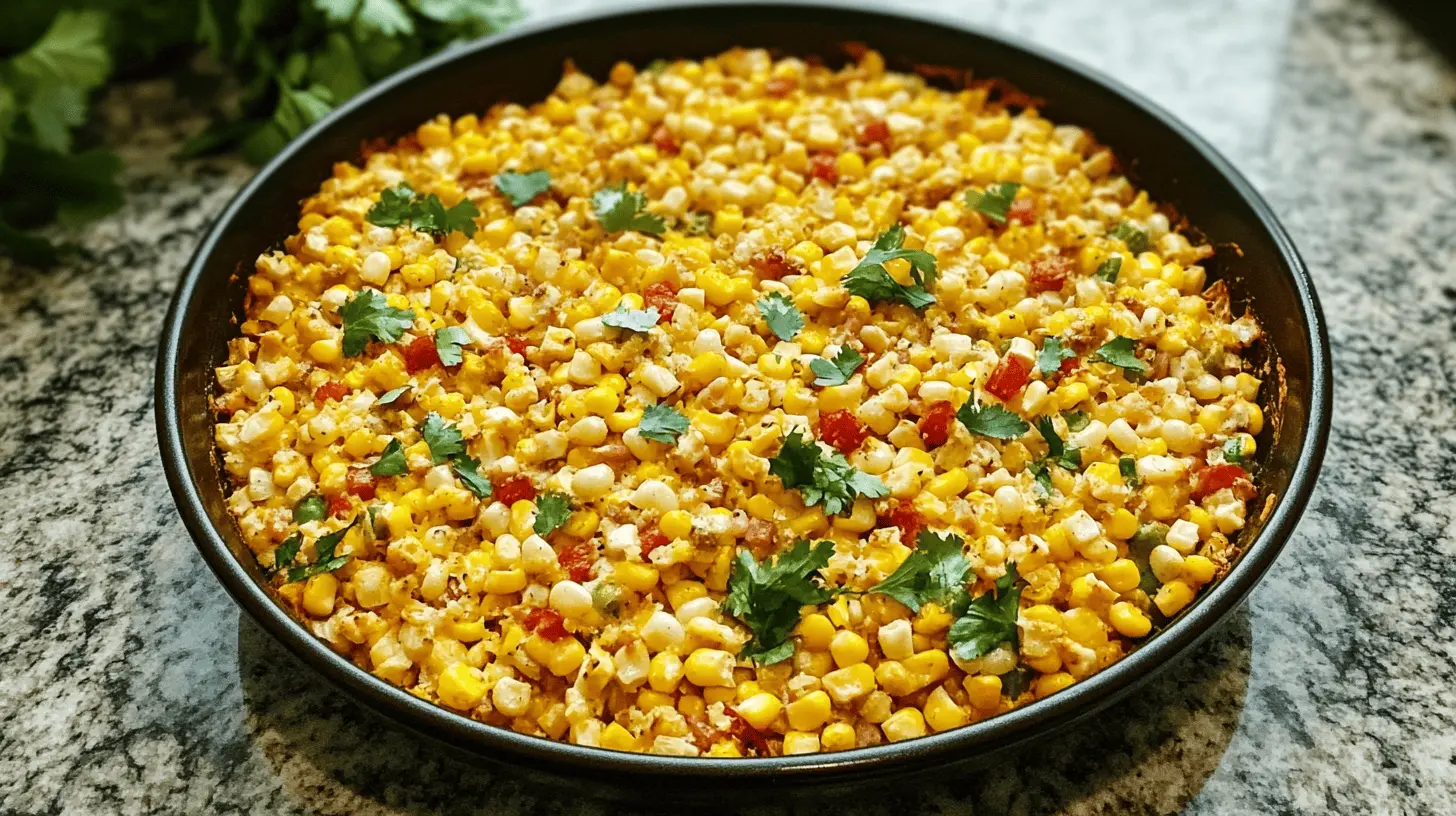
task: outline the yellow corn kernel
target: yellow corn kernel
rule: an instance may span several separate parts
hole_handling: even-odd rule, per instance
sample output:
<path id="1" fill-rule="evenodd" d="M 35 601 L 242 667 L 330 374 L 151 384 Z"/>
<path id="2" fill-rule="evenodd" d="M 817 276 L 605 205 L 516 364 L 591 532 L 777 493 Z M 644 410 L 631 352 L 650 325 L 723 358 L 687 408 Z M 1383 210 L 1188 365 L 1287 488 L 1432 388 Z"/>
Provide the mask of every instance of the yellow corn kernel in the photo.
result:
<path id="1" fill-rule="evenodd" d="M 615 411 L 619 403 L 619 395 L 610 388 L 598 385 L 587 390 L 583 397 L 583 406 L 590 414 L 601 417 L 606 417 Z"/>
<path id="2" fill-rule="evenodd" d="M 272 398 L 278 405 L 278 413 L 282 416 L 286 417 L 292 415 L 296 409 L 296 400 L 294 394 L 286 388 L 279 386 L 272 389 L 269 393 Z"/>
<path id="3" fill-rule="evenodd" d="M 673 510 L 663 515 L 659 521 L 659 531 L 670 539 L 687 539 L 691 532 L 691 516 L 687 511 L 679 510 Z"/>
<path id="4" fill-rule="evenodd" d="M 1182 580 L 1174 580 L 1162 585 L 1153 600 L 1154 603 L 1164 615 L 1170 617 L 1176 614 L 1189 604 L 1194 599 L 1194 591 L 1190 585 Z"/>
<path id="5" fill-rule="evenodd" d="M 344 443 L 344 449 L 349 455 L 357 459 L 367 456 L 373 452 L 376 435 L 370 431 L 363 429 L 358 429 L 348 435 Z"/>
<path id="6" fill-rule="evenodd" d="M 614 433 L 622 433 L 639 425 L 641 421 L 642 412 L 639 408 L 635 410 L 615 412 L 605 417 L 609 430 Z"/>
<path id="7" fill-rule="evenodd" d="M 1199 507 L 1191 507 L 1187 512 L 1188 520 L 1198 526 L 1201 539 L 1205 539 L 1213 532 L 1214 524 L 1211 514 Z"/>
<path id="8" fill-rule="evenodd" d="M 490 594 L 505 595 L 516 593 L 524 590 L 528 582 L 526 574 L 523 570 L 517 569 L 510 570 L 493 570 L 488 573 L 485 585 L 486 592 Z"/>
<path id="9" fill-rule="evenodd" d="M 736 414 L 725 413 L 698 412 L 693 418 L 693 425 L 703 436 L 705 442 L 710 446 L 719 447 L 726 445 L 732 441 L 738 430 L 738 418 Z"/>
<path id="10" fill-rule="evenodd" d="M 932 494 L 942 499 L 948 499 L 958 496 L 966 490 L 969 482 L 968 476 L 965 470 L 961 468 L 956 468 L 939 475 L 932 479 L 926 486 L 926 490 Z"/>
<path id="11" fill-rule="evenodd" d="M 1178 508 L 1172 493 L 1167 487 L 1160 485 L 1151 485 L 1143 489 L 1147 512 L 1153 519 L 1161 521 L 1169 521 L 1175 519 L 1178 512 Z"/>
<path id="12" fill-rule="evenodd" d="M 681 580 L 668 585 L 664 590 L 670 605 L 674 610 L 688 602 L 707 595 L 707 588 L 702 582 L 693 580 Z"/>
<path id="13" fill-rule="evenodd" d="M 332 573 L 322 573 L 309 578 L 303 592 L 303 604 L 305 611 L 316 617 L 326 617 L 332 614 L 339 584 L 337 578 Z"/>
<path id="14" fill-rule="evenodd" d="M 799 536 L 805 536 L 822 530 L 829 525 L 820 507 L 812 507 L 788 521 L 787 526 L 793 533 Z"/>
<path id="15" fill-rule="evenodd" d="M 1038 699 L 1047 697 L 1070 686 L 1075 682 L 1075 678 L 1067 672 L 1055 672 L 1048 674 L 1044 674 L 1036 679 L 1033 685 L 1033 692 Z"/>
<path id="16" fill-rule="evenodd" d="M 1104 582 L 1112 589 L 1120 594 L 1130 592 L 1138 586 L 1141 578 L 1137 564 L 1129 559 L 1121 558 L 1098 568 L 1095 572 L 1096 576 Z"/>
<path id="17" fill-rule="evenodd" d="M 853 749 L 856 745 L 856 737 L 853 726 L 848 723 L 840 722 L 826 725 L 820 735 L 822 749 L 828 751 L 837 751 Z"/>
<path id="18" fill-rule="evenodd" d="M 906 707 L 897 711 L 881 724 L 881 728 L 889 742 L 896 742 L 925 736 L 927 732 L 926 719 L 918 709 Z"/>
<path id="19" fill-rule="evenodd" d="M 734 710 L 756 729 L 763 730 L 769 728 L 784 708 L 782 703 L 777 696 L 767 692 L 759 692 L 738 703 Z"/>
<path id="20" fill-rule="evenodd" d="M 1111 607 L 1108 614 L 1110 624 L 1121 635 L 1131 638 L 1140 638 L 1146 636 L 1151 629 L 1151 621 L 1143 612 L 1130 602 L 1115 602 Z"/>
<path id="21" fill-rule="evenodd" d="M 1074 382 L 1065 384 L 1057 388 L 1053 395 L 1061 411 L 1066 411 L 1089 399 L 1089 390 L 1086 384 L 1081 382 Z"/>
<path id="22" fill-rule="evenodd" d="M 684 676 L 692 683 L 703 688 L 718 687 L 732 688 L 734 684 L 732 674 L 735 663 L 733 655 L 723 650 L 708 648 L 700 648 L 693 651 L 683 663 Z"/>
<path id="23" fill-rule="evenodd" d="M 714 214 L 712 228 L 714 234 L 736 235 L 742 228 L 744 220 L 742 210 L 736 205 L 727 205 L 717 210 Z"/>
<path id="24" fill-rule="evenodd" d="M 726 705 L 730 705 L 736 701 L 736 693 L 734 688 L 730 687 L 711 687 L 704 689 L 704 699 L 707 704 L 722 703 Z"/>
<path id="25" fill-rule="evenodd" d="M 806 268 L 819 261 L 824 255 L 823 249 L 811 241 L 801 241 L 789 250 L 788 255 L 796 259 Z"/>
<path id="26" fill-rule="evenodd" d="M 600 515 L 591 510 L 581 510 L 573 513 L 562 529 L 565 534 L 578 539 L 588 539 L 596 533 L 600 522 Z"/>
<path id="27" fill-rule="evenodd" d="M 485 680 L 476 669 L 462 661 L 457 661 L 446 668 L 440 675 L 436 684 L 436 693 L 442 703 L 458 710 L 466 710 L 474 708 L 483 698 L 487 690 Z"/>
<path id="28" fill-rule="evenodd" d="M 637 746 L 637 740 L 630 731 L 617 722 L 611 722 L 602 732 L 600 739 L 600 746 L 610 750 L 625 751 L 634 751 Z"/>
<path id="29" fill-rule="evenodd" d="M 342 352 L 339 338 L 330 337 L 315 341 L 309 345 L 308 352 L 311 359 L 318 363 L 326 365 L 337 363 L 341 358 Z"/>
<path id="30" fill-rule="evenodd" d="M 551 641 L 537 635 L 527 637 L 524 644 L 527 654 L 558 677 L 563 677 L 573 673 L 581 666 L 586 654 L 584 646 L 574 637 L 567 637 L 559 641 Z"/>
<path id="31" fill-rule="evenodd" d="M 787 717 L 791 728 L 802 731 L 815 731 L 826 722 L 832 713 L 832 703 L 828 694 L 822 690 L 815 690 L 787 705 Z"/>
<path id="32" fill-rule="evenodd" d="M 623 587 L 641 593 L 649 592 L 658 583 L 660 576 L 658 569 L 648 565 L 623 560 L 615 565 L 613 573 L 614 580 Z"/>
<path id="33" fill-rule="evenodd" d="M 723 375 L 726 367 L 723 355 L 712 353 L 702 353 L 693 358 L 687 368 L 685 374 L 688 380 L 700 387 Z"/>
<path id="34" fill-rule="evenodd" d="M 1138 528 L 1138 520 L 1131 512 L 1124 508 L 1117 508 L 1104 526 L 1105 531 L 1110 537 L 1120 540 L 1130 539 L 1136 532 Z"/>
<path id="35" fill-rule="evenodd" d="M 867 659 L 869 652 L 869 645 L 865 638 L 858 634 L 847 630 L 840 630 L 834 634 L 829 645 L 830 652 L 834 659 L 837 666 L 841 668 L 863 662 Z"/>
<path id="36" fill-rule="evenodd" d="M 1203 555 L 1191 555 L 1184 559 L 1182 577 L 1197 585 L 1206 584 L 1214 579 L 1217 569 L 1213 561 Z"/>
<path id="37" fill-rule="evenodd" d="M 821 750 L 819 734 L 803 731 L 790 731 L 784 735 L 783 746 L 783 755 L 791 755 L 817 753 Z"/>
<path id="38" fill-rule="evenodd" d="M 447 634 L 455 639 L 465 643 L 474 643 L 484 638 L 486 632 L 484 620 L 479 619 L 471 621 L 455 621 L 448 624 Z"/>
<path id="39" fill-rule="evenodd" d="M 674 701 L 672 696 L 648 688 L 639 691 L 636 701 L 637 707 L 645 712 L 649 711 L 660 706 L 674 707 Z"/>
<path id="40" fill-rule="evenodd" d="M 693 717 L 700 717 L 705 716 L 706 708 L 706 702 L 703 697 L 695 695 L 681 695 L 677 701 L 677 708 L 680 713 L 686 716 Z"/>
<path id="41" fill-rule="evenodd" d="M 746 508 L 749 514 L 758 519 L 772 521 L 777 517 L 778 505 L 766 495 L 756 494 L 746 501 Z"/>
<path id="42" fill-rule="evenodd" d="M 1209 435 L 1219 433 L 1228 416 L 1228 409 L 1221 405 L 1214 404 L 1205 406 L 1199 411 L 1196 421 Z"/>
<path id="43" fill-rule="evenodd" d="M 932 691 L 923 708 L 924 720 L 931 730 L 938 732 L 954 729 L 968 724 L 970 720 L 969 714 L 951 698 L 944 688 L 938 687 Z"/>
<path id="44" fill-rule="evenodd" d="M 1107 639 L 1105 627 L 1101 619 L 1094 610 L 1084 607 L 1065 610 L 1062 614 L 1064 630 L 1071 639 L 1081 645 L 1093 648 L 1106 644 Z"/>
<path id="45" fill-rule="evenodd" d="M 1000 705 L 1002 688 L 1003 684 L 999 676 L 991 675 L 979 675 L 965 678 L 963 685 L 971 705 L 980 711 L 985 712 L 995 711 Z"/>
<path id="46" fill-rule="evenodd" d="M 847 704 L 876 689 L 876 673 L 867 663 L 859 663 L 824 674 L 820 679 L 824 689 L 835 702 L 842 705 Z"/>
<path id="47" fill-rule="evenodd" d="M 778 354 L 766 354 L 758 357 L 757 364 L 760 371 L 766 376 L 773 379 L 785 380 L 792 376 L 792 364 L 789 358 Z"/>
<path id="48" fill-rule="evenodd" d="M 648 682 L 652 689 L 662 693 L 671 693 L 675 691 L 683 676 L 684 666 L 683 661 L 676 655 L 670 652 L 660 652 L 652 657 L 649 664 L 648 677 Z"/>
<path id="49" fill-rule="evenodd" d="M 912 624 L 915 632 L 928 635 L 945 631 L 951 624 L 954 619 L 953 615 L 937 603 L 926 603 L 920 610 Z"/>

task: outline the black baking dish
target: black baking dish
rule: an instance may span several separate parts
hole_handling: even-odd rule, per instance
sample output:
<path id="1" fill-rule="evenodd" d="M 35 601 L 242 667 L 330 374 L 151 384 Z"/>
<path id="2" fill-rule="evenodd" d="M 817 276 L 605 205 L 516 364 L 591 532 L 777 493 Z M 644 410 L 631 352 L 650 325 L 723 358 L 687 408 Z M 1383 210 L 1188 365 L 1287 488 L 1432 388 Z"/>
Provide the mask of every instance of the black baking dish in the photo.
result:
<path id="1" fill-rule="evenodd" d="M 636 7 L 535 24 L 449 50 L 373 86 L 315 125 L 258 173 L 223 211 L 188 263 L 163 326 L 156 382 L 156 408 L 162 458 L 182 519 L 207 563 L 241 607 L 300 658 L 360 702 L 418 733 L 548 778 L 594 778 L 621 792 L 670 790 L 707 797 L 853 784 L 993 758 L 998 753 L 1094 713 L 1125 695 L 1202 637 L 1243 600 L 1286 543 L 1312 491 L 1330 427 L 1331 373 L 1325 325 L 1308 272 L 1268 205 L 1225 159 L 1169 114 L 1118 83 L 1039 48 L 943 20 L 836 5 L 703 2 L 651 9 Z M 741 44 L 836 63 L 853 42 L 882 51 L 892 69 L 929 65 L 968 69 L 978 78 L 1001 78 L 1037 98 L 1051 121 L 1084 126 L 1115 151 L 1140 187 L 1176 208 L 1220 250 L 1208 265 L 1211 279 L 1226 280 L 1236 309 L 1251 308 L 1268 334 L 1261 348 L 1269 376 L 1261 400 L 1268 421 L 1258 444 L 1257 467 L 1266 501 L 1242 535 L 1243 553 L 1230 572 L 1158 635 L 1111 668 L 1043 701 L 964 728 L 920 739 L 840 753 L 758 759 L 689 759 L 606 751 L 548 741 L 485 725 L 432 705 L 358 668 L 317 640 L 279 606 L 229 515 L 213 442 L 213 367 L 225 360 L 252 260 L 293 231 L 299 202 L 315 191 L 336 161 L 350 159 L 372 138 L 401 136 L 437 113 L 482 112 L 500 101 L 531 103 L 551 93 L 567 60 L 600 79 L 618 59 L 641 66 L 659 58 L 702 58 Z"/>

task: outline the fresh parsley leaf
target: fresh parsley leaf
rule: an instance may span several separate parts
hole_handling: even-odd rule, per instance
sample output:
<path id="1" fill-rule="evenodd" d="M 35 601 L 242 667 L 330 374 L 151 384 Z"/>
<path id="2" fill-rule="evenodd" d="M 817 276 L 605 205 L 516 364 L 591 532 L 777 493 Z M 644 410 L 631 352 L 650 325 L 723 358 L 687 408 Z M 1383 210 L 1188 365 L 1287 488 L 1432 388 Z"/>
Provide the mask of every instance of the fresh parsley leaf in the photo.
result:
<path id="1" fill-rule="evenodd" d="M 376 400 L 376 405 L 383 406 L 387 406 L 395 403 L 401 397 L 410 390 L 411 386 L 406 385 L 387 391 Z"/>
<path id="2" fill-rule="evenodd" d="M 326 502 L 319 494 L 311 494 L 298 502 L 293 511 L 293 520 L 296 525 L 324 519 L 327 515 Z"/>
<path id="3" fill-rule="evenodd" d="M 533 529 L 536 534 L 544 538 L 567 522 L 571 513 L 569 499 L 565 494 L 553 491 L 544 493 L 536 499 L 536 516 Z"/>
<path id="4" fill-rule="evenodd" d="M 394 187 L 381 191 L 380 198 L 366 213 L 366 220 L 371 224 L 384 227 L 397 227 L 410 221 L 415 192 L 408 183 L 402 182 Z"/>
<path id="5" fill-rule="evenodd" d="M 627 309 L 620 305 L 616 309 L 603 315 L 601 319 L 605 325 L 638 333 L 646 333 L 658 324 L 660 313 L 655 306 L 644 309 Z"/>
<path id="6" fill-rule="evenodd" d="M 1134 343 L 1129 337 L 1117 336 L 1110 341 L 1101 346 L 1094 352 L 1094 356 L 1101 360 L 1121 368 L 1128 373 L 1140 375 L 1146 374 L 1150 370 L 1148 364 L 1137 357 L 1135 352 Z"/>
<path id="7" fill-rule="evenodd" d="M 919 534 L 915 548 L 894 572 L 868 591 L 889 596 L 902 603 L 914 613 L 918 613 L 922 605 L 931 602 L 944 603 L 956 593 L 962 591 L 965 578 L 972 565 L 963 553 L 964 540 L 954 535 L 939 535 L 926 531 Z"/>
<path id="8" fill-rule="evenodd" d="M 495 176 L 495 186 L 516 208 L 528 204 L 537 197 L 550 189 L 551 181 L 549 172 L 545 170 L 537 170 L 526 173 L 504 172 Z"/>
<path id="9" fill-rule="evenodd" d="M 301 533 L 295 532 L 280 543 L 274 554 L 273 571 L 278 572 L 292 565 L 295 560 L 303 542 L 303 537 Z"/>
<path id="10" fill-rule="evenodd" d="M 952 623 L 947 638 L 948 644 L 961 660 L 973 660 L 1008 642 L 1015 648 L 1018 641 L 1017 621 L 1019 616 L 1021 589 L 1016 586 L 1018 576 L 1015 563 L 1007 563 L 1007 574 L 996 581 L 993 589 L 972 600 L 965 612 Z"/>
<path id="11" fill-rule="evenodd" d="M 1062 413 L 1062 418 L 1066 423 L 1069 432 L 1074 433 L 1079 431 L 1086 427 L 1090 421 L 1089 415 L 1083 411 L 1071 411 Z"/>
<path id="12" fill-rule="evenodd" d="M 434 341 L 442 366 L 451 367 L 459 365 L 463 362 L 462 346 L 467 345 L 471 342 L 471 338 L 464 328 L 457 326 L 450 326 L 435 332 Z"/>
<path id="13" fill-rule="evenodd" d="M 1000 406 L 990 405 L 981 405 L 969 399 L 957 412 L 956 417 L 971 433 L 994 439 L 1015 439 L 1026 433 L 1029 427 L 1018 415 Z"/>
<path id="14" fill-rule="evenodd" d="M 1137 255 L 1147 250 L 1150 245 L 1150 238 L 1148 233 L 1125 221 L 1118 224 L 1110 233 L 1111 237 L 1122 240 L 1132 254 Z"/>
<path id="15" fill-rule="evenodd" d="M 1120 273 L 1122 259 L 1120 255 L 1114 255 L 1099 265 L 1095 274 L 1096 278 L 1109 283 L 1116 283 Z"/>
<path id="16" fill-rule="evenodd" d="M 1124 456 L 1119 459 L 1119 472 L 1123 480 L 1129 488 L 1137 489 L 1140 481 L 1137 472 L 1135 460 L 1129 456 Z"/>
<path id="17" fill-rule="evenodd" d="M 761 314 L 771 331 L 782 340 L 789 341 L 804 327 L 805 323 L 802 315 L 789 298 L 780 292 L 774 292 L 763 297 L 756 304 Z"/>
<path id="18" fill-rule="evenodd" d="M 440 464 L 453 457 L 466 453 L 462 434 L 455 426 L 446 422 L 438 413 L 430 412 L 419 426 L 419 431 L 429 447 L 433 463 Z"/>
<path id="19" fill-rule="evenodd" d="M 668 404 L 648 405 L 644 410 L 638 428 L 639 434 L 644 438 L 663 443 L 674 444 L 679 436 L 690 428 L 690 423 L 687 417 Z"/>
<path id="20" fill-rule="evenodd" d="M 338 545 L 359 520 L 360 516 L 356 516 L 346 526 L 335 532 L 320 537 L 315 541 L 316 557 L 315 562 L 309 565 L 293 566 L 288 569 L 285 583 L 292 583 L 305 580 L 313 576 L 338 569 L 351 559 L 352 555 L 334 555 Z"/>
<path id="21" fill-rule="evenodd" d="M 878 236 L 874 244 L 856 267 L 881 266 L 890 260 L 903 259 L 909 262 L 912 280 L 918 285 L 927 286 L 935 281 L 937 274 L 936 259 L 931 253 L 923 249 L 915 250 L 902 249 L 906 231 L 902 225 L 896 224 Z"/>
<path id="22" fill-rule="evenodd" d="M 882 302 L 896 302 L 908 305 L 917 310 L 922 310 L 935 303 L 935 297 L 922 286 L 914 285 L 906 286 L 893 279 L 883 266 L 868 266 L 860 265 L 842 278 L 841 283 L 851 295 L 863 297 L 873 305 Z"/>
<path id="23" fill-rule="evenodd" d="M 1044 377 L 1049 377 L 1059 371 L 1063 360 L 1075 358 L 1077 352 L 1065 346 L 1058 337 L 1047 337 L 1043 343 L 1042 347 L 1037 356 L 1037 368 Z"/>
<path id="24" fill-rule="evenodd" d="M 1073 446 L 1066 445 L 1055 429 L 1054 421 L 1048 416 L 1043 416 L 1036 420 L 1035 426 L 1048 446 L 1048 455 L 1047 460 L 1054 462 L 1065 469 L 1073 471 L 1080 471 L 1082 465 L 1080 449 Z"/>
<path id="25" fill-rule="evenodd" d="M 778 476 L 787 488 L 798 489 L 805 506 L 823 505 L 826 515 L 839 515 L 849 511 L 857 497 L 879 498 L 888 495 L 888 487 L 879 479 L 855 469 L 838 451 L 828 453 L 812 439 L 796 431 L 784 437 L 779 451 L 770 461 L 770 473 Z"/>
<path id="26" fill-rule="evenodd" d="M 399 439 L 391 439 L 380 457 L 370 468 L 371 474 L 375 476 L 396 476 L 404 474 L 409 471 L 403 447 Z"/>
<path id="27" fill-rule="evenodd" d="M 664 219 L 660 216 L 646 212 L 646 196 L 639 191 L 628 191 L 626 181 L 600 188 L 591 197 L 592 210 L 606 232 L 612 233 L 630 230 L 653 234 L 662 234 L 666 229 Z"/>
<path id="28" fill-rule="evenodd" d="M 363 353 L 370 339 L 393 344 L 413 323 L 414 315 L 412 311 L 389 306 L 386 296 L 374 289 L 362 289 L 339 309 L 343 327 L 342 349 L 345 357 L 353 357 Z"/>
<path id="29" fill-rule="evenodd" d="M 964 197 L 966 206 L 984 215 L 999 224 L 1005 224 L 1008 211 L 1021 185 L 1013 182 L 1000 182 L 987 185 L 983 191 L 968 190 Z"/>
<path id="30" fill-rule="evenodd" d="M 478 473 L 479 461 L 462 453 L 451 457 L 451 466 L 454 473 L 466 487 L 476 496 L 483 499 L 490 498 L 493 492 L 493 483 Z"/>
<path id="31" fill-rule="evenodd" d="M 1237 437 L 1233 437 L 1226 440 L 1222 446 L 1224 458 L 1227 463 L 1243 466 L 1244 464 L 1243 444 L 1241 439 Z"/>
<path id="32" fill-rule="evenodd" d="M 813 575 L 826 566 L 833 553 L 833 542 L 800 540 L 773 561 L 758 563 L 747 549 L 738 551 L 729 582 L 728 593 L 722 604 L 723 610 L 741 621 L 753 634 L 753 638 L 739 654 L 764 666 L 785 660 L 793 654 L 792 632 L 799 620 L 799 610 L 802 606 L 822 603 L 832 598 L 832 591 L 813 580 Z"/>
<path id="33" fill-rule="evenodd" d="M 847 383 L 859 366 L 863 364 L 865 358 L 848 345 L 842 347 L 833 360 L 817 359 L 810 362 L 810 371 L 816 375 L 815 385 L 825 387 L 842 385 Z"/>

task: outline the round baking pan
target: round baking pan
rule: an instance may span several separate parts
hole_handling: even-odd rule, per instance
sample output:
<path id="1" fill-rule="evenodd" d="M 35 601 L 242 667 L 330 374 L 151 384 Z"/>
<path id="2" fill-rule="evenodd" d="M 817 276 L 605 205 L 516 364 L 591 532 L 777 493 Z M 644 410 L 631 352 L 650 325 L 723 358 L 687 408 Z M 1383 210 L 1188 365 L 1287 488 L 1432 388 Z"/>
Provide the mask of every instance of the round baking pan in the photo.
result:
<path id="1" fill-rule="evenodd" d="M 240 606 L 292 652 L 359 702 L 420 734 L 518 768 L 533 778 L 595 780 L 590 790 L 700 798 L 774 796 L 916 775 L 956 763 L 988 762 L 1012 747 L 1095 713 L 1124 696 L 1209 632 L 1243 600 L 1286 543 L 1312 491 L 1330 427 L 1331 375 L 1326 329 L 1308 272 L 1268 205 L 1225 159 L 1167 112 L 1111 79 L 1034 46 L 947 20 L 821 3 L 688 2 L 665 8 L 630 7 L 525 26 L 443 52 L 364 91 L 308 130 L 262 169 L 223 211 L 184 270 L 162 332 L 156 381 L 156 409 L 162 461 L 183 521 L 207 563 Z M 857 43 L 881 51 L 892 69 L 924 72 L 940 83 L 954 84 L 969 71 L 975 78 L 1000 78 L 1042 103 L 1041 109 L 1052 122 L 1083 126 L 1113 149 L 1134 181 L 1156 200 L 1171 205 L 1219 249 L 1207 265 L 1211 279 L 1227 282 L 1235 310 L 1251 309 L 1267 333 L 1253 354 L 1266 379 L 1260 400 L 1267 419 L 1254 465 L 1262 492 L 1239 539 L 1243 551 L 1229 572 L 1161 631 L 1113 666 L 1053 696 L 969 726 L 920 739 L 836 753 L 749 759 L 676 758 L 573 746 L 489 726 L 428 703 L 362 670 L 315 638 L 280 606 L 229 515 L 213 437 L 214 367 L 225 361 L 254 259 L 293 231 L 299 203 L 330 175 L 333 162 L 354 159 L 369 140 L 402 136 L 437 113 L 480 113 L 499 102 L 533 103 L 551 93 L 567 60 L 601 80 L 619 59 L 641 66 L 660 58 L 702 58 L 740 45 L 838 64 Z"/>

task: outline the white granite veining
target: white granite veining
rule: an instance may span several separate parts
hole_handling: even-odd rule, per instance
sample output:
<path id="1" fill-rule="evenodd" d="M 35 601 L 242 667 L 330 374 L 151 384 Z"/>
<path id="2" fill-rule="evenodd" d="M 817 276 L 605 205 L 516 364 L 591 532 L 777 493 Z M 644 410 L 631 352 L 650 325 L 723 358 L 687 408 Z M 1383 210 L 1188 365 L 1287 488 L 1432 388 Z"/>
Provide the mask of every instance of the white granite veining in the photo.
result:
<path id="1" fill-rule="evenodd" d="M 1255 181 L 1288 227 L 1318 281 L 1334 342 L 1337 413 L 1321 484 L 1292 542 L 1248 603 L 1202 645 L 1124 704 L 996 768 L 929 786 L 822 809 L 852 814 L 1456 813 L 1456 524 L 1456 245 L 1456 72 L 1375 0 L 945 2 L 896 0 L 891 5 L 929 7 L 1008 30 L 1099 67 L 1156 99 L 1204 133 Z M 197 122 L 162 80 L 115 90 L 107 133 L 130 163 L 128 207 L 79 236 L 89 253 L 46 272 L 0 265 L 0 593 L 6 620 L 0 635 L 0 813 L 348 813 L 606 814 L 624 812 L 528 789 L 453 752 L 417 740 L 346 701 L 242 616 L 198 557 L 177 518 L 158 463 L 150 400 L 157 329 L 180 268 L 206 225 L 250 171 L 231 159 L 173 164 L 166 155 Z M 586 0 L 531 3 L 537 14 L 586 7 Z"/>

